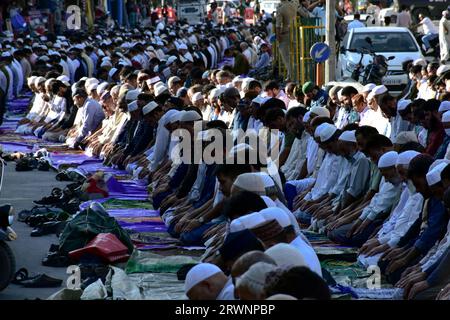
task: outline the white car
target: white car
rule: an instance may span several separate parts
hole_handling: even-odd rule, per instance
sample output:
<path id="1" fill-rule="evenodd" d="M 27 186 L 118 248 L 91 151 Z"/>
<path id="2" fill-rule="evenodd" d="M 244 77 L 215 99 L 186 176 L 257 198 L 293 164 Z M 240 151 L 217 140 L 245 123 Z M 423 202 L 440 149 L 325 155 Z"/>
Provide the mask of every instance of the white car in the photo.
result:
<path id="1" fill-rule="evenodd" d="M 393 55 L 394 59 L 388 61 L 388 70 L 383 79 L 383 84 L 394 94 L 399 94 L 404 88 L 408 81 L 408 76 L 402 69 L 402 62 L 409 60 L 415 60 L 420 58 L 424 58 L 417 42 L 412 34 L 407 28 L 397 27 L 368 27 L 364 28 L 355 28 L 349 31 L 344 37 L 340 51 L 337 67 L 337 79 L 342 80 L 349 79 L 355 67 L 359 62 L 362 54 L 355 52 L 348 51 L 363 48 L 369 49 L 387 58 Z M 362 62 L 362 66 L 367 66 L 372 60 L 372 56 L 368 54 L 364 54 Z M 372 47 L 366 40 L 367 37 L 371 39 Z"/>
<path id="2" fill-rule="evenodd" d="M 272 14 L 277 8 L 281 1 L 279 0 L 262 0 L 260 3 L 260 8 L 261 12 L 263 10 L 267 13 Z"/>

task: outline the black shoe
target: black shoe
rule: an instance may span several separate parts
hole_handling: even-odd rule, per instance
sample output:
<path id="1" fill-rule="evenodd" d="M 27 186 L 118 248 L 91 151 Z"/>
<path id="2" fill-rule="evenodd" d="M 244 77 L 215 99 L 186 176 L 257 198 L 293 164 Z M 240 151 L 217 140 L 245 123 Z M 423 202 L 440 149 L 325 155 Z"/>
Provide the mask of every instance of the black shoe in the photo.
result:
<path id="1" fill-rule="evenodd" d="M 30 279 L 26 280 L 20 282 L 21 285 L 28 288 L 42 288 L 53 287 L 57 287 L 61 286 L 63 280 L 50 277 L 44 274 L 39 274 L 39 275 Z"/>
<path id="2" fill-rule="evenodd" d="M 54 234 L 58 232 L 61 232 L 62 228 L 64 228 L 65 224 L 65 222 L 55 221 L 51 221 L 42 224 L 38 226 L 31 232 L 30 236 L 33 237 L 37 237 L 50 234 Z"/>
<path id="3" fill-rule="evenodd" d="M 52 267 L 65 267 L 69 266 L 70 262 L 68 257 L 59 253 L 60 252 L 55 252 L 53 253 L 49 253 L 42 261 L 42 265 Z"/>

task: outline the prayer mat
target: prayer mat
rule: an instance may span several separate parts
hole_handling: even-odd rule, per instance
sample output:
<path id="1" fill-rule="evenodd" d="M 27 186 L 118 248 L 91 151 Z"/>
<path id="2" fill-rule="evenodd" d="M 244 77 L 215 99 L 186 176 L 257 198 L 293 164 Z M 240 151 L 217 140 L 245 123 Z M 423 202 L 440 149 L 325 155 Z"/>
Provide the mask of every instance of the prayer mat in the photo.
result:
<path id="1" fill-rule="evenodd" d="M 195 264 L 199 263 L 198 258 L 194 257 L 190 257 L 185 255 L 179 256 L 176 255 L 172 256 L 162 256 L 154 253 L 141 251 L 139 250 L 134 250 L 130 258 L 127 263 L 125 270 L 127 274 L 136 273 L 145 273 L 149 272 L 160 273 L 176 273 L 183 265 L 188 264 Z"/>
<path id="2" fill-rule="evenodd" d="M 351 262 L 356 262 L 358 253 L 358 249 L 356 248 L 345 248 L 327 247 L 323 246 L 315 247 L 313 246 L 315 251 L 317 254 L 320 261 L 331 260 L 329 259 Z"/>

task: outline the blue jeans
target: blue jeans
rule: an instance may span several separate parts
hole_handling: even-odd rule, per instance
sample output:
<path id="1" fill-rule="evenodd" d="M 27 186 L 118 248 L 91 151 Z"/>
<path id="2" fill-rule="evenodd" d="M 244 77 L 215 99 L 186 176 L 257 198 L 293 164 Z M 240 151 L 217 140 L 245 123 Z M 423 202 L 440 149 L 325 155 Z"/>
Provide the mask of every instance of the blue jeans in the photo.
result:
<path id="1" fill-rule="evenodd" d="M 189 232 L 185 232 L 180 235 L 180 239 L 185 245 L 198 246 L 203 245 L 203 241 L 202 238 L 204 233 L 210 228 L 215 225 L 217 224 L 215 223 L 209 222 L 197 228 L 192 230 Z"/>
<path id="2" fill-rule="evenodd" d="M 438 34 L 427 34 L 422 37 L 422 41 L 424 45 L 426 48 L 426 50 L 430 49 L 431 46 L 429 42 L 438 37 Z"/>

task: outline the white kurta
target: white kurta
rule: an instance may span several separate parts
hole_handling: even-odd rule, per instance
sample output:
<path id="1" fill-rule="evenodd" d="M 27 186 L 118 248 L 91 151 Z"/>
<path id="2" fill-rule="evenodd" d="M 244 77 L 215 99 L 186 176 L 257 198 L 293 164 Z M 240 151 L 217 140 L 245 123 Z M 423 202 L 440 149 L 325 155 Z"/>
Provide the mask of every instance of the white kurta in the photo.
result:
<path id="1" fill-rule="evenodd" d="M 443 16 L 439 23 L 439 36 L 440 54 L 441 60 L 449 60 L 450 58 L 450 20 L 449 20 L 444 17 Z"/>

